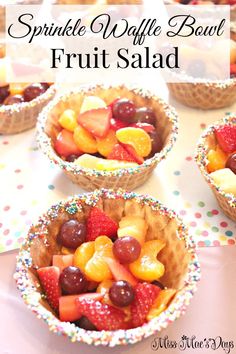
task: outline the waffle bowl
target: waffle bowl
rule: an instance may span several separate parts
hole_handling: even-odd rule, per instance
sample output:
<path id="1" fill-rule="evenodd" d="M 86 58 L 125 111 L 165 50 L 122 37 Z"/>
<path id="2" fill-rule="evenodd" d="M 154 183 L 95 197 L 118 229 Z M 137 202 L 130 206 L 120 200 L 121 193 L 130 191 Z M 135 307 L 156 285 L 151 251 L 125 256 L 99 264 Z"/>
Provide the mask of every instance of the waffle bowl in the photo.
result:
<path id="1" fill-rule="evenodd" d="M 4 105 L 0 106 L 0 134 L 14 134 L 19 133 L 32 128 L 36 125 L 38 115 L 46 104 L 54 97 L 56 90 L 54 85 L 49 87 L 46 92 L 29 102 L 25 102 L 17 104 L 9 105 Z"/>
<path id="2" fill-rule="evenodd" d="M 196 254 L 195 245 L 186 228 L 174 212 L 166 208 L 155 199 L 146 195 L 141 195 L 126 192 L 122 190 L 115 192 L 111 190 L 97 190 L 97 191 L 72 197 L 53 206 L 39 219 L 38 223 L 31 227 L 18 256 L 15 277 L 18 287 L 25 303 L 36 315 L 39 319 L 43 319 L 49 325 L 49 330 L 57 334 L 66 336 L 73 342 L 81 342 L 93 345 L 102 345 L 112 347 L 119 345 L 134 344 L 154 334 L 167 327 L 172 322 L 184 313 L 197 287 L 197 283 L 200 278 L 200 269 Z M 95 205 L 104 210 L 106 214 L 118 222 L 123 215 L 134 215 L 144 217 L 149 226 L 147 234 L 147 240 L 157 238 L 166 241 L 166 246 L 158 257 L 165 265 L 166 269 L 165 276 L 160 280 L 165 286 L 175 288 L 177 291 L 168 308 L 157 317 L 140 327 L 128 330 L 106 331 L 90 331 L 82 329 L 69 322 L 61 322 L 52 311 L 42 294 L 36 270 L 39 267 L 50 265 L 52 255 L 59 252 L 60 248 L 56 241 L 56 236 L 62 223 L 69 219 L 76 218 L 81 221 L 85 219 L 91 207 Z"/>
<path id="3" fill-rule="evenodd" d="M 196 157 L 196 161 L 199 167 L 201 172 L 214 194 L 220 207 L 227 216 L 236 222 L 236 197 L 232 194 L 228 194 L 215 185 L 210 175 L 207 170 L 207 164 L 208 162 L 206 157 L 209 150 L 215 148 L 217 143 L 216 138 L 214 132 L 216 127 L 222 125 L 229 124 L 236 125 L 236 120 L 235 115 L 228 115 L 222 120 L 211 126 L 205 131 L 201 137 L 197 146 Z"/>
<path id="4" fill-rule="evenodd" d="M 231 79 L 224 82 L 220 82 L 182 83 L 174 82 L 176 83 L 168 83 L 169 90 L 173 97 L 183 104 L 194 108 L 198 108 L 206 110 L 209 109 L 216 109 L 226 107 L 231 105 L 236 102 L 236 79 Z"/>
<path id="5" fill-rule="evenodd" d="M 51 161 L 58 165 L 73 182 L 90 191 L 99 188 L 111 188 L 116 189 L 120 188 L 129 189 L 133 189 L 142 184 L 147 180 L 158 163 L 165 158 L 173 146 L 176 140 L 178 131 L 177 116 L 175 110 L 169 106 L 160 99 L 149 92 L 134 88 L 129 88 L 125 86 L 114 86 L 96 85 L 87 87 L 80 87 L 76 90 L 69 92 L 62 96 L 59 96 L 48 105 L 40 114 L 38 126 L 38 140 L 41 148 Z M 78 115 L 83 98 L 86 94 L 101 97 L 107 104 L 120 97 L 124 97 L 133 100 L 137 107 L 145 106 L 150 107 L 155 111 L 157 118 L 157 128 L 161 135 L 164 146 L 160 153 L 155 154 L 152 158 L 146 160 L 143 164 L 133 168 L 125 169 L 121 169 L 114 171 L 100 171 L 81 167 L 75 164 L 66 162 L 57 155 L 53 147 L 53 143 L 60 129 L 58 121 L 61 112 L 68 108 L 74 109 Z"/>
<path id="6" fill-rule="evenodd" d="M 77 5 L 91 5 L 95 4 L 112 5 L 135 5 L 142 4 L 143 2 L 143 0 L 57 0 L 56 3 L 58 4 Z"/>

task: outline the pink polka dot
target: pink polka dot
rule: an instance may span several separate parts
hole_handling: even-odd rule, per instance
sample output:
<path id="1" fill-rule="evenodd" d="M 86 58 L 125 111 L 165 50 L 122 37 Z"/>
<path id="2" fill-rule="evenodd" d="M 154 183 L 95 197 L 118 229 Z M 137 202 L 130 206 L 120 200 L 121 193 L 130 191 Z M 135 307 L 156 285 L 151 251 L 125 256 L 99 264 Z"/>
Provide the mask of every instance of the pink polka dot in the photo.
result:
<path id="1" fill-rule="evenodd" d="M 195 217 L 198 219 L 199 219 L 203 216 L 199 213 L 195 213 Z"/>
<path id="2" fill-rule="evenodd" d="M 235 240 L 233 239 L 229 239 L 228 242 L 229 245 L 234 245 L 235 244 Z"/>
<path id="3" fill-rule="evenodd" d="M 207 237 L 209 234 L 205 229 L 202 233 L 202 237 L 203 236 Z"/>
<path id="4" fill-rule="evenodd" d="M 3 141 L 4 146 L 5 145 L 8 145 L 10 143 L 7 141 Z"/>
<path id="5" fill-rule="evenodd" d="M 18 185 L 17 188 L 18 189 L 20 190 L 23 189 L 23 185 Z"/>
<path id="6" fill-rule="evenodd" d="M 213 211 L 212 209 L 212 214 L 214 215 L 218 215 L 219 213 L 219 211 L 214 209 Z"/>
<path id="7" fill-rule="evenodd" d="M 203 130 L 204 129 L 206 128 L 206 124 L 205 123 L 201 123 L 200 126 Z"/>
<path id="8" fill-rule="evenodd" d="M 6 241 L 6 245 L 9 246 L 12 244 L 12 240 L 10 239 Z"/>
<path id="9" fill-rule="evenodd" d="M 185 210 L 181 210 L 180 212 L 180 216 L 181 214 L 182 216 L 187 214 Z"/>
<path id="10" fill-rule="evenodd" d="M 22 172 L 21 171 L 20 169 L 17 169 L 13 172 L 18 173 Z"/>
<path id="11" fill-rule="evenodd" d="M 191 156 L 187 156 L 186 159 L 186 161 L 192 161 L 192 157 Z"/>
<path id="12" fill-rule="evenodd" d="M 217 247 L 218 246 L 220 246 L 220 242 L 218 240 L 214 240 L 213 243 L 213 245 Z"/>
<path id="13" fill-rule="evenodd" d="M 0 229 L 3 225 L 2 222 L 1 224 L 0 222 Z"/>
<path id="14" fill-rule="evenodd" d="M 23 210 L 20 212 L 20 216 L 21 214 L 23 216 L 27 214 L 27 211 L 25 210 Z"/>
<path id="15" fill-rule="evenodd" d="M 24 241 L 24 238 L 22 237 L 18 239 L 18 242 L 21 243 Z"/>
<path id="16" fill-rule="evenodd" d="M 9 229 L 6 229 L 3 231 L 3 235 L 7 236 L 9 234 L 10 230 Z"/>
<path id="17" fill-rule="evenodd" d="M 196 227 L 197 225 L 198 224 L 194 221 L 193 220 L 190 224 L 191 227 Z"/>
<path id="18" fill-rule="evenodd" d="M 224 228 L 228 227 L 228 223 L 223 221 L 223 222 L 220 223 L 220 226 Z"/>
<path id="19" fill-rule="evenodd" d="M 198 244 L 199 247 L 205 247 L 205 245 L 204 241 L 199 241 Z"/>
<path id="20" fill-rule="evenodd" d="M 4 211 L 8 211 L 10 209 L 10 205 L 9 207 L 8 205 L 3 208 Z"/>
<path id="21" fill-rule="evenodd" d="M 32 221 L 30 220 L 26 220 L 25 224 L 27 225 L 31 225 L 32 223 Z"/>

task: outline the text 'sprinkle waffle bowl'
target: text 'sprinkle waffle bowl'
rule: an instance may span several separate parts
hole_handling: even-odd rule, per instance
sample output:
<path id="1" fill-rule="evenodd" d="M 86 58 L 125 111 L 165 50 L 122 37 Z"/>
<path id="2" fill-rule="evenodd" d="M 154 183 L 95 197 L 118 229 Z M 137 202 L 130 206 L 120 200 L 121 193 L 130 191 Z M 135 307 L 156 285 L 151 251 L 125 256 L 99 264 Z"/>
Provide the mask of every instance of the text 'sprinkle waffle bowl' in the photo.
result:
<path id="1" fill-rule="evenodd" d="M 232 194 L 227 194 L 220 188 L 214 184 L 213 180 L 207 170 L 207 163 L 208 165 L 207 155 L 208 151 L 215 148 L 217 144 L 216 138 L 214 132 L 216 127 L 224 125 L 236 125 L 236 119 L 235 114 L 227 116 L 222 120 L 207 128 L 204 132 L 199 141 L 197 146 L 196 157 L 197 162 L 201 172 L 206 180 L 208 184 L 214 193 L 219 205 L 227 216 L 236 222 L 236 197 Z"/>
<path id="2" fill-rule="evenodd" d="M 126 192 L 122 190 L 115 192 L 111 190 L 99 190 L 95 192 L 74 196 L 51 207 L 44 215 L 40 217 L 38 223 L 32 226 L 19 253 L 15 276 L 18 288 L 26 304 L 37 316 L 48 324 L 49 330 L 68 337 L 71 341 L 97 345 L 101 345 L 113 347 L 117 345 L 133 344 L 146 338 L 166 327 L 184 313 L 197 287 L 197 283 L 200 278 L 200 269 L 196 254 L 195 245 L 185 226 L 175 213 L 165 207 L 153 197 Z M 140 327 L 128 330 L 108 331 L 88 331 L 80 328 L 71 323 L 59 321 L 42 294 L 36 270 L 39 267 L 50 266 L 52 255 L 60 253 L 60 248 L 56 241 L 56 237 L 60 227 L 67 220 L 77 218 L 80 222 L 85 220 L 91 207 L 95 205 L 104 210 L 106 214 L 118 222 L 122 216 L 129 215 L 142 216 L 148 224 L 147 240 L 154 239 L 165 240 L 166 246 L 157 257 L 166 267 L 165 275 L 159 280 L 167 287 L 177 289 L 177 293 L 166 310 L 161 315 Z"/>
<path id="3" fill-rule="evenodd" d="M 125 86 L 116 86 L 94 85 L 96 86 L 82 87 L 58 97 L 53 100 L 40 114 L 38 126 L 38 138 L 39 144 L 43 151 L 51 161 L 58 165 L 72 181 L 87 190 L 93 190 L 99 188 L 111 188 L 116 189 L 120 188 L 129 189 L 133 189 L 142 184 L 147 180 L 159 162 L 164 159 L 172 148 L 176 140 L 178 131 L 177 116 L 175 110 L 156 96 L 148 92 L 138 88 L 129 88 Z M 126 169 L 121 169 L 114 171 L 100 171 L 81 167 L 76 164 L 66 162 L 57 155 L 53 147 L 53 143 L 58 133 L 61 129 L 58 120 L 62 112 L 68 108 L 75 110 L 76 114 L 79 114 L 80 108 L 85 95 L 92 95 L 100 97 L 108 104 L 120 97 L 132 99 L 137 107 L 147 106 L 153 109 L 157 118 L 156 128 L 162 137 L 163 145 L 163 149 L 145 162 L 137 167 Z"/>

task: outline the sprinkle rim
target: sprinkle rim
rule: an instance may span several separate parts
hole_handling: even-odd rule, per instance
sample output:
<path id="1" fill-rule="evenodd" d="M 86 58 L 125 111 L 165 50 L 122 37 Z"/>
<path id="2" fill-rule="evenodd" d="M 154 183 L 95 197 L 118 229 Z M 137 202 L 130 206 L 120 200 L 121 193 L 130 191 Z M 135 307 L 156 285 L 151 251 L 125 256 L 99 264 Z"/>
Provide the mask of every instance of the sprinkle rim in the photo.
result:
<path id="1" fill-rule="evenodd" d="M 74 207 L 78 201 L 77 208 L 74 213 L 78 211 L 79 205 L 82 201 L 91 206 L 96 205 L 100 198 L 117 199 L 122 198 L 126 200 L 134 199 L 137 203 L 142 203 L 150 206 L 153 210 L 157 210 L 162 214 L 176 220 L 178 225 L 177 236 L 180 240 L 184 240 L 186 247 L 191 255 L 191 260 L 189 263 L 187 273 L 185 279 L 185 286 L 179 290 L 176 296 L 168 308 L 157 317 L 140 327 L 128 330 L 106 331 L 88 331 L 80 328 L 69 322 L 62 322 L 49 311 L 40 304 L 41 295 L 35 291 L 36 287 L 29 278 L 27 271 L 33 262 L 30 253 L 30 240 L 35 237 L 39 237 L 40 233 L 36 234 L 28 234 L 20 250 L 17 260 L 16 270 L 14 277 L 17 283 L 17 287 L 20 291 L 23 299 L 27 306 L 36 314 L 37 318 L 42 319 L 48 324 L 49 330 L 57 334 L 66 336 L 73 342 L 80 342 L 96 346 L 101 345 L 109 347 L 120 345 L 134 344 L 156 333 L 165 328 L 171 323 L 185 313 L 187 307 L 197 288 L 197 284 L 200 279 L 200 267 L 196 252 L 196 244 L 182 220 L 173 210 L 167 208 L 155 198 L 148 195 L 143 195 L 132 192 L 127 192 L 121 189 L 116 191 L 103 189 L 92 192 L 81 194 L 71 197 L 51 207 L 48 211 L 39 218 L 38 223 L 41 229 L 41 234 L 45 232 L 50 219 L 56 218 L 59 210 L 68 211 L 68 207 Z"/>
<path id="2" fill-rule="evenodd" d="M 38 118 L 37 131 L 37 140 L 40 147 L 49 160 L 59 166 L 63 170 L 76 175 L 81 175 L 95 177 L 120 177 L 129 174 L 134 175 L 143 172 L 146 168 L 154 166 L 163 160 L 172 149 L 177 139 L 179 126 L 177 113 L 175 109 L 160 98 L 152 93 L 148 90 L 144 90 L 132 85 L 114 85 L 96 84 L 94 85 L 87 85 L 79 86 L 77 89 L 68 91 L 56 97 L 43 109 Z M 106 90 L 110 88 L 116 88 L 121 89 L 124 87 L 138 95 L 144 98 L 151 98 L 157 101 L 161 105 L 162 105 L 167 119 L 171 122 L 172 126 L 168 142 L 161 152 L 154 155 L 152 158 L 145 160 L 143 164 L 132 168 L 113 170 L 115 171 L 105 171 L 85 168 L 75 164 L 67 162 L 59 157 L 54 150 L 51 144 L 51 139 L 45 132 L 45 124 L 49 113 L 61 100 L 66 101 L 70 95 L 82 93 L 85 94 L 90 90 L 94 89 L 97 87 Z"/>

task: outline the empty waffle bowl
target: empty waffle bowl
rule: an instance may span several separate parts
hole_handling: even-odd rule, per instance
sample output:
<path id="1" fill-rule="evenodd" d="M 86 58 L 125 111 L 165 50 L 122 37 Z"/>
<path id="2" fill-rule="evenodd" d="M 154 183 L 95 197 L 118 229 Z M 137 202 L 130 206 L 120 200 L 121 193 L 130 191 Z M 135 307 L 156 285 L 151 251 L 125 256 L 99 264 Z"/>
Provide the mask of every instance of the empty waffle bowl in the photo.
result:
<path id="1" fill-rule="evenodd" d="M 233 194 L 225 193 L 220 187 L 216 186 L 207 169 L 208 162 L 207 157 L 208 152 L 216 147 L 217 143 L 215 135 L 215 131 L 216 127 L 223 125 L 236 125 L 236 120 L 235 115 L 231 114 L 233 115 L 229 115 L 222 120 L 212 125 L 206 129 L 201 137 L 197 146 L 196 156 L 196 160 L 202 174 L 206 180 L 208 184 L 212 190 L 221 208 L 228 217 L 235 221 L 236 221 L 236 198 Z"/>
<path id="2" fill-rule="evenodd" d="M 177 116 L 175 110 L 156 96 L 139 88 L 129 88 L 125 86 L 112 86 L 97 85 L 88 87 L 81 87 L 56 98 L 43 110 L 39 117 L 38 130 L 38 138 L 39 144 L 43 151 L 49 158 L 53 162 L 59 166 L 73 182 L 90 191 L 99 188 L 111 188 L 116 189 L 120 188 L 129 189 L 133 189 L 142 184 L 147 180 L 158 163 L 165 158 L 173 146 L 176 140 L 178 131 Z M 156 128 L 161 136 L 163 144 L 162 150 L 151 158 L 144 161 L 144 163 L 136 167 L 111 171 L 104 171 L 85 168 L 81 167 L 74 163 L 67 162 L 58 156 L 55 151 L 53 146 L 57 135 L 61 128 L 58 122 L 59 117 L 65 109 L 70 108 L 79 114 L 81 105 L 83 100 L 86 95 L 97 96 L 101 98 L 108 104 L 119 98 L 127 98 L 133 100 L 137 107 L 141 107 L 145 106 L 153 109 L 157 117 Z"/>
<path id="3" fill-rule="evenodd" d="M 197 287 L 197 283 L 200 278 L 200 269 L 196 254 L 195 245 L 186 228 L 174 212 L 166 208 L 157 200 L 152 197 L 130 193 L 120 190 L 116 192 L 102 189 L 90 193 L 74 196 L 51 207 L 39 220 L 36 224 L 31 227 L 18 255 L 15 277 L 18 287 L 25 303 L 36 315 L 39 319 L 43 319 L 48 325 L 50 331 L 67 337 L 73 342 L 81 342 L 94 345 L 102 345 L 112 347 L 119 345 L 133 344 L 158 332 L 166 327 L 184 313 Z M 52 255 L 60 253 L 61 248 L 56 240 L 57 235 L 62 224 L 70 219 L 76 219 L 80 221 L 85 221 L 92 206 L 100 207 L 109 217 L 118 222 L 122 216 L 139 216 L 145 219 L 148 226 L 146 240 L 161 239 L 166 245 L 157 258 L 165 265 L 165 274 L 160 280 L 164 286 L 178 290 L 170 302 L 167 308 L 158 316 L 141 326 L 133 329 L 112 331 L 93 331 L 85 330 L 69 322 L 61 322 L 46 301 L 38 279 L 36 269 L 51 265 Z"/>

